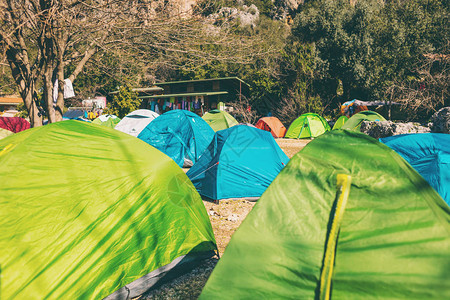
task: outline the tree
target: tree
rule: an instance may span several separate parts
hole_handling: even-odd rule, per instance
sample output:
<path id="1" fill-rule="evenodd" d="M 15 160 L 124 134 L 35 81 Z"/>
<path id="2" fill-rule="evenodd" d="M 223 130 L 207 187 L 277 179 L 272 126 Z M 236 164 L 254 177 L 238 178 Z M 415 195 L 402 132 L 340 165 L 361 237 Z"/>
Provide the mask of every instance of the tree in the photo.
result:
<path id="1" fill-rule="evenodd" d="M 143 99 L 139 99 L 137 93 L 133 91 L 130 85 L 125 85 L 120 87 L 118 92 L 113 98 L 109 106 L 108 111 L 109 114 L 113 114 L 121 118 L 125 117 L 129 113 L 138 109 Z"/>
<path id="2" fill-rule="evenodd" d="M 410 76 L 400 81 L 395 81 L 385 90 L 386 97 L 392 101 L 401 103 L 407 119 L 412 119 L 427 120 L 434 113 L 444 106 L 450 106 L 450 91 L 449 87 L 450 77 L 450 56 L 445 54 L 426 54 L 423 59 L 418 62 L 414 70 L 417 76 Z"/>
<path id="3" fill-rule="evenodd" d="M 316 73 L 322 74 L 315 85 L 316 90 L 328 85 L 334 89 L 328 92 L 330 98 L 340 99 L 336 88 L 342 85 L 344 101 L 355 98 L 366 99 L 378 99 L 391 100 L 392 93 L 386 91 L 401 82 L 405 83 L 408 78 L 422 79 L 418 66 L 427 64 L 424 61 L 425 54 L 444 54 L 439 52 L 444 49 L 450 35 L 448 24 L 448 6 L 442 0 L 394 0 L 388 1 L 366 0 L 351 1 L 345 0 L 318 0 L 309 2 L 302 8 L 296 18 L 293 33 L 300 41 L 314 43 L 317 52 L 316 65 Z"/>
<path id="4" fill-rule="evenodd" d="M 63 94 L 65 77 L 73 82 L 88 60 L 107 42 L 111 42 L 115 35 L 111 34 L 113 26 L 121 26 L 124 22 L 117 2 L 100 1 L 76 1 L 28 0 L 24 1 L 14 0 L 2 0 L 0 3 L 3 10 L 0 20 L 1 27 L 0 34 L 0 40 L 17 86 L 29 113 L 32 126 L 38 126 L 42 124 L 42 120 L 37 103 L 37 94 L 38 84 L 42 84 L 44 100 L 50 122 L 58 121 L 62 119 L 64 103 Z M 53 87 L 56 79 L 58 79 L 58 94 L 56 103 L 54 103 Z M 63 74 L 66 66 L 75 66 L 70 74 Z"/>
<path id="5" fill-rule="evenodd" d="M 372 77 L 368 68 L 368 62 L 371 58 L 373 39 L 370 25 L 374 17 L 380 12 L 381 6 L 377 0 L 358 1 L 354 6 L 347 0 L 321 0 L 309 2 L 296 17 L 292 35 L 298 37 L 300 41 L 314 43 L 318 56 L 317 67 L 322 69 L 322 73 L 325 73 L 336 82 L 333 86 L 338 87 L 338 81 L 342 82 L 344 99 L 360 97 L 366 98 L 370 94 L 369 89 Z M 334 94 L 329 96 L 336 96 L 336 90 Z"/>
<path id="6" fill-rule="evenodd" d="M 37 86 L 42 85 L 47 114 L 50 122 L 61 120 L 64 103 L 63 94 L 65 78 L 74 81 L 90 60 L 102 53 L 120 56 L 120 64 L 135 64 L 147 69 L 174 62 L 176 57 L 185 57 L 184 61 L 189 64 L 210 59 L 235 59 L 240 56 L 231 57 L 245 47 L 242 40 L 232 40 L 228 38 L 228 30 L 224 28 L 210 28 L 190 10 L 177 5 L 178 1 L 118 0 L 114 1 L 94 0 L 0 0 L 0 4 L 3 12 L 0 18 L 0 42 L 12 71 L 12 74 L 29 113 L 32 125 L 37 126 L 43 124 L 36 103 Z M 223 51 L 217 55 L 210 55 L 199 49 L 199 45 L 223 45 L 229 52 Z M 58 92 L 56 104 L 54 104 L 53 85 L 58 78 Z"/>

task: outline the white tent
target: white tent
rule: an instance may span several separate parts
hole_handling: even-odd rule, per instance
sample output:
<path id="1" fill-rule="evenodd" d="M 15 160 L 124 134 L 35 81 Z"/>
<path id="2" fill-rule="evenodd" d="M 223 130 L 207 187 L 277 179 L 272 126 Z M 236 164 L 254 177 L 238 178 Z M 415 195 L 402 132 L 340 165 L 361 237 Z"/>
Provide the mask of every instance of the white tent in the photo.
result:
<path id="1" fill-rule="evenodd" d="M 142 130 L 154 119 L 160 115 L 150 110 L 143 109 L 139 109 L 130 113 L 126 116 L 116 125 L 115 129 L 136 137 L 137 137 Z"/>

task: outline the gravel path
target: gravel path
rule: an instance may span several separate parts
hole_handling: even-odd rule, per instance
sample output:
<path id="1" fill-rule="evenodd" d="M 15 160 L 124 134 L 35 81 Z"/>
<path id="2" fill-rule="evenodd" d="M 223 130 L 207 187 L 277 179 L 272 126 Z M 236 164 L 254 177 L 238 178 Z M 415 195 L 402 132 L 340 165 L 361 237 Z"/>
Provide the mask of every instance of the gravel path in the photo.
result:
<path id="1" fill-rule="evenodd" d="M 145 300 L 156 299 L 160 300 L 165 299 L 175 299 L 179 300 L 190 299 L 197 299 L 201 292 L 209 277 L 218 261 L 218 258 L 212 258 L 205 261 L 188 273 L 175 279 L 172 281 L 163 285 L 159 288 L 135 299 L 140 299 Z"/>

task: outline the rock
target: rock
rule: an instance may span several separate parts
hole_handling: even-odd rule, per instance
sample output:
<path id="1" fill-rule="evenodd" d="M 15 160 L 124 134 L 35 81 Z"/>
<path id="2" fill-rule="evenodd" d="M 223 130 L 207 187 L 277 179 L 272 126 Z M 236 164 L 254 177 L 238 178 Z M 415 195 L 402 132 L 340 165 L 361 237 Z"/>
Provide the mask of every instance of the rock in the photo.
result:
<path id="1" fill-rule="evenodd" d="M 418 123 L 409 122 L 407 123 L 395 123 L 391 121 L 363 121 L 361 124 L 361 132 L 365 133 L 370 136 L 377 139 L 380 138 L 396 135 L 412 133 L 424 133 L 431 132 L 430 128 L 422 126 Z"/>
<path id="2" fill-rule="evenodd" d="M 237 222 L 239 219 L 239 215 L 235 214 L 230 214 L 232 215 L 228 216 L 227 220 L 233 222 Z"/>
<path id="3" fill-rule="evenodd" d="M 431 128 L 433 132 L 442 133 L 450 133 L 450 107 L 444 107 L 437 112 L 432 116 L 431 120 L 433 124 Z"/>
<path id="4" fill-rule="evenodd" d="M 212 210 L 208 211 L 208 214 L 211 216 L 220 216 L 219 213 L 218 213 L 215 211 L 211 209 Z"/>
<path id="5" fill-rule="evenodd" d="M 229 7 L 222 7 L 217 13 L 211 14 L 207 17 L 208 22 L 214 25 L 220 25 L 226 22 L 237 22 L 241 26 L 248 26 L 255 27 L 259 19 L 260 14 L 258 9 L 253 3 L 249 6 L 243 5 L 239 8 Z"/>
<path id="6" fill-rule="evenodd" d="M 299 5 L 304 3 L 304 0 L 283 0 L 279 2 L 281 2 L 282 6 L 286 7 L 292 11 L 293 11 L 297 10 Z"/>

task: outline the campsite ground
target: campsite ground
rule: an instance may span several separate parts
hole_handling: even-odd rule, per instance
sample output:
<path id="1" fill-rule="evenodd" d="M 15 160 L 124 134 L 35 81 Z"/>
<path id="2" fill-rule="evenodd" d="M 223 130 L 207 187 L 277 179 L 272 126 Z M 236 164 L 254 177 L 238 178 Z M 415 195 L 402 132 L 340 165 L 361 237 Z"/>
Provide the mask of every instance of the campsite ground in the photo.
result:
<path id="1" fill-rule="evenodd" d="M 215 202 L 204 200 L 203 202 L 207 211 L 213 228 L 220 255 L 224 253 L 226 247 L 230 240 L 232 235 L 237 229 L 256 203 L 245 199 L 232 199 Z M 197 299 L 209 276 L 217 263 L 217 258 L 213 258 L 204 262 L 190 272 L 168 283 L 140 298 L 141 299 Z M 277 139 L 277 143 L 289 158 L 293 156 L 307 144 L 311 140 Z M 183 170 L 187 172 L 188 168 Z"/>

